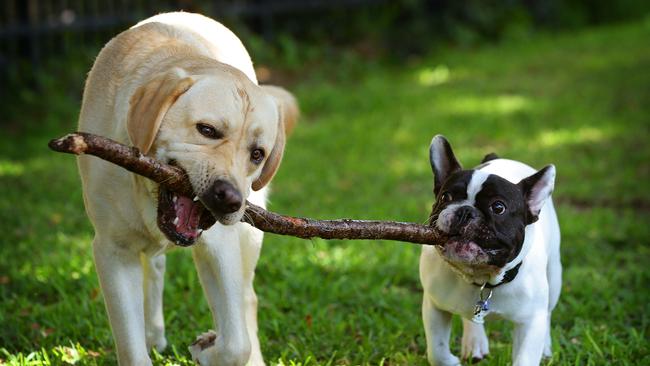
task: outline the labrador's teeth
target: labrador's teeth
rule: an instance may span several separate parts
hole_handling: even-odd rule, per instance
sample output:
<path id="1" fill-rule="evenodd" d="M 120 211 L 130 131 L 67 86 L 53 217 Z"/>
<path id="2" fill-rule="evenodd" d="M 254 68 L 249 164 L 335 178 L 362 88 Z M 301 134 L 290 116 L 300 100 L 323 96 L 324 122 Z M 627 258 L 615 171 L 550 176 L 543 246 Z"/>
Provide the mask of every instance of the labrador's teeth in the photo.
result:
<path id="1" fill-rule="evenodd" d="M 180 218 L 176 217 L 173 222 L 174 225 L 177 225 L 179 221 L 179 219 Z"/>
<path id="2" fill-rule="evenodd" d="M 196 195 L 193 199 L 194 202 L 198 201 L 199 199 L 198 195 L 197 197 Z"/>
<path id="3" fill-rule="evenodd" d="M 176 197 L 178 196 L 173 196 L 173 201 L 172 199 L 173 203 L 176 203 L 178 198 Z"/>

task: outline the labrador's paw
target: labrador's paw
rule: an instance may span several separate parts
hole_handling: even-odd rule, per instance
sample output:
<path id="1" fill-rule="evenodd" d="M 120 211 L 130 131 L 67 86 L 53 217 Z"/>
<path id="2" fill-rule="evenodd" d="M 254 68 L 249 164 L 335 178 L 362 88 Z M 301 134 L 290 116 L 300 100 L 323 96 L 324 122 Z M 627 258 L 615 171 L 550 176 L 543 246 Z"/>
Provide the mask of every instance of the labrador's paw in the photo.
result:
<path id="1" fill-rule="evenodd" d="M 154 349 L 159 353 L 163 352 L 167 345 L 167 341 L 165 335 L 164 329 L 158 329 L 151 332 L 146 332 L 146 344 L 148 350 Z"/>
<path id="2" fill-rule="evenodd" d="M 221 342 L 217 334 L 213 331 L 209 331 L 198 336 L 194 342 L 190 345 L 189 350 L 192 356 L 193 361 L 202 366 L 242 366 L 246 365 L 250 357 L 251 351 L 249 342 L 244 342 L 241 344 L 232 341 L 227 343 Z"/>
<path id="3" fill-rule="evenodd" d="M 214 344 L 218 335 L 214 331 L 210 330 L 210 331 L 203 333 L 197 337 L 193 343 L 189 346 L 189 350 L 193 361 L 199 365 L 207 366 L 211 364 L 211 362 L 215 357 L 210 355 L 210 349 L 214 350 Z"/>

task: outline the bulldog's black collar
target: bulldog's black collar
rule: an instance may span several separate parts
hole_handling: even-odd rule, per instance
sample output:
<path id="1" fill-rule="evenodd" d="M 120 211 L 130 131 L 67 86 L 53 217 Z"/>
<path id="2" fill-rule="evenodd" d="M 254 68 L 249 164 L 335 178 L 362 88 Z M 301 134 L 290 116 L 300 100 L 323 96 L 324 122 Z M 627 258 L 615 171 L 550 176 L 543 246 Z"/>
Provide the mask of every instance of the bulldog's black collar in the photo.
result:
<path id="1" fill-rule="evenodd" d="M 521 261 L 520 263 L 515 266 L 507 271 L 504 275 L 503 279 L 498 283 L 494 285 L 487 283 L 485 284 L 485 288 L 491 289 L 510 282 L 515 278 L 518 273 L 519 270 L 522 263 Z M 473 283 L 475 286 L 479 287 L 483 286 L 482 284 Z"/>

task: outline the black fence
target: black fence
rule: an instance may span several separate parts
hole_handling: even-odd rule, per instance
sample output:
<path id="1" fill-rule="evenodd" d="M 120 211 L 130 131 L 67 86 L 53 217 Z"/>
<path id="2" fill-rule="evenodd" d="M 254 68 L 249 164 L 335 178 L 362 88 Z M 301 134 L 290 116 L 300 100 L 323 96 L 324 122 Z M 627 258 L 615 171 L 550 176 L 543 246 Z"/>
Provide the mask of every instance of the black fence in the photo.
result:
<path id="1" fill-rule="evenodd" d="M 43 59 L 66 51 L 80 45 L 102 45 L 113 35 L 127 26 L 147 17 L 165 11 L 179 10 L 199 12 L 220 19 L 236 19 L 241 22 L 249 23 L 267 38 L 273 38 L 274 17 L 290 14 L 318 16 L 319 11 L 329 9 L 364 6 L 385 2 L 385 0 L 181 0 L 0 0 L 0 70 L 6 70 L 9 65 L 19 62 L 30 62 L 32 67 L 38 67 Z"/>

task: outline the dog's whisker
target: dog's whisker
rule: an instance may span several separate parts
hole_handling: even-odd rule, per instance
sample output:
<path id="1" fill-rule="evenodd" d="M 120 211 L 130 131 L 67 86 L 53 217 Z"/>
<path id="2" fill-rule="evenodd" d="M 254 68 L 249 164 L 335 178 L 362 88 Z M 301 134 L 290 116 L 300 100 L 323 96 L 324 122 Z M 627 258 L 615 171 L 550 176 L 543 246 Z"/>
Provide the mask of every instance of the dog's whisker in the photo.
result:
<path id="1" fill-rule="evenodd" d="M 250 216 L 245 210 L 243 215 L 246 219 L 246 220 L 251 226 L 256 227 L 255 223 L 251 215 Z"/>

